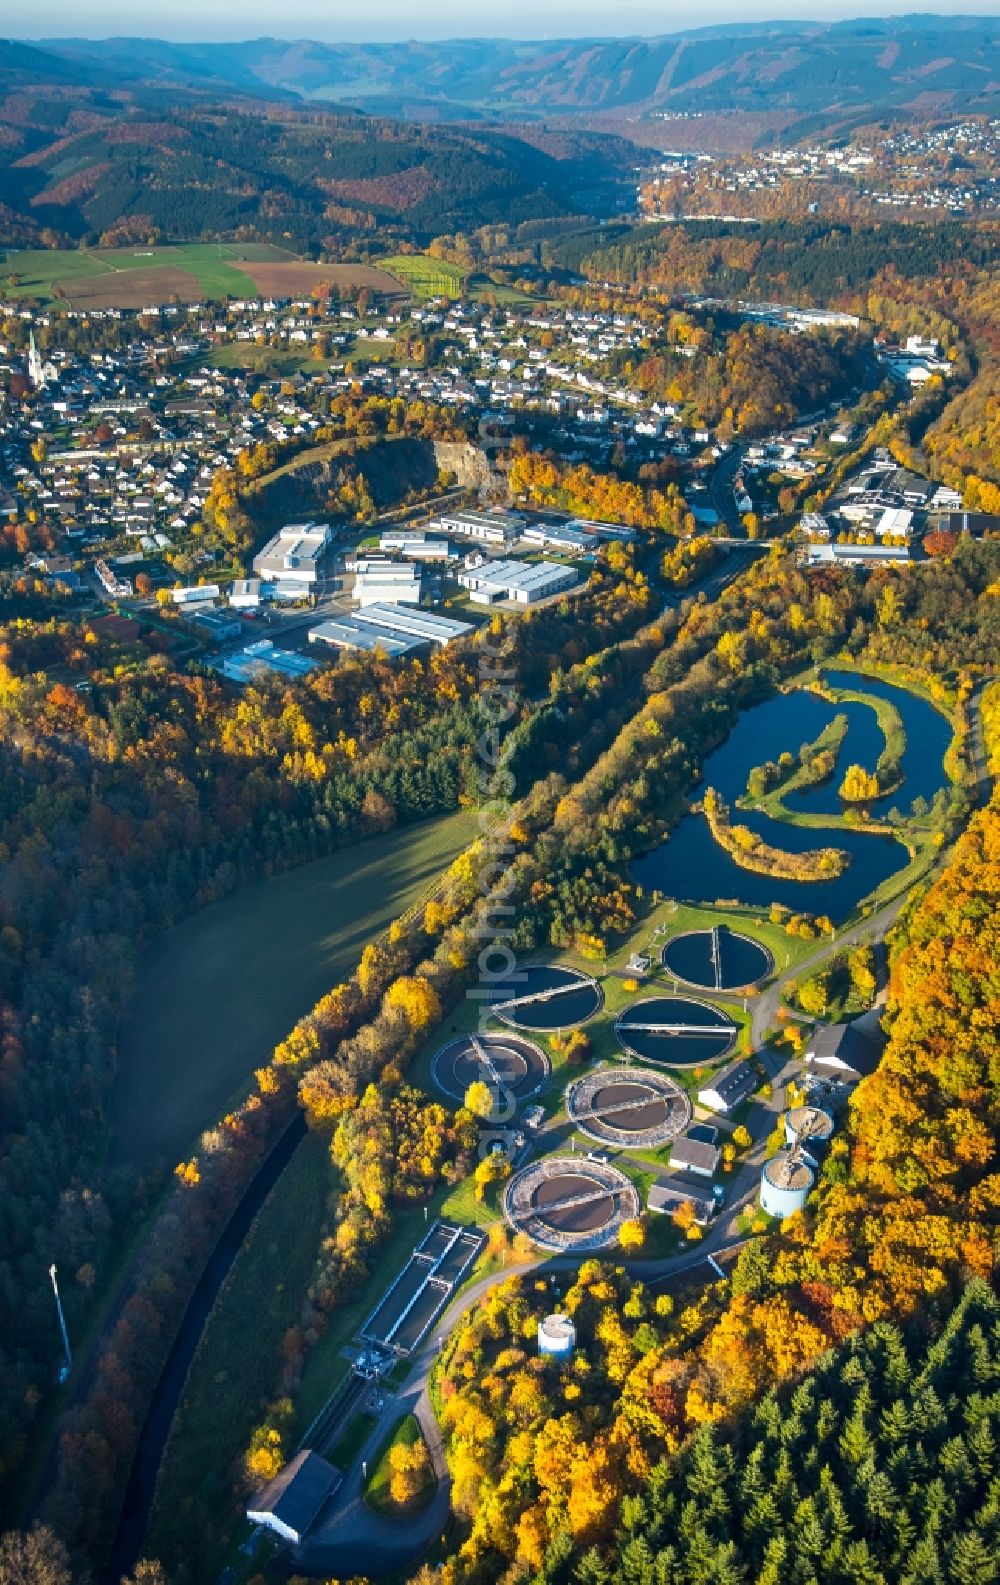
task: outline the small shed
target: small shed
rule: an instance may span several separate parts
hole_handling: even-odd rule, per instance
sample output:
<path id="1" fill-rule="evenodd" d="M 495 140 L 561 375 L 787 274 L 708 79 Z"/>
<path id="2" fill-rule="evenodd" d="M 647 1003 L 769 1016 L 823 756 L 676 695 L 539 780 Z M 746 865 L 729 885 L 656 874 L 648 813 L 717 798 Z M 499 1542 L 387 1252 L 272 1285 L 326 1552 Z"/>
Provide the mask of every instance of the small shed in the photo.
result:
<path id="1" fill-rule="evenodd" d="M 294 1456 L 272 1481 L 254 1495 L 246 1509 L 246 1516 L 253 1523 L 263 1525 L 294 1545 L 301 1543 L 327 1500 L 342 1480 L 342 1473 L 310 1449 L 305 1449 Z"/>

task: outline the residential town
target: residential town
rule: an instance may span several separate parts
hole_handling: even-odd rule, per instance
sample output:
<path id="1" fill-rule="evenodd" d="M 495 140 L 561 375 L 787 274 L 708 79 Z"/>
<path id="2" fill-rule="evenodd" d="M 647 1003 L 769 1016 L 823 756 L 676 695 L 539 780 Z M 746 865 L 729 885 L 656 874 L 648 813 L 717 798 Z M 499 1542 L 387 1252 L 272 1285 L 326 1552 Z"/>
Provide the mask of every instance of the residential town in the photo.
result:
<path id="1" fill-rule="evenodd" d="M 798 191 L 805 194 L 810 212 L 824 212 L 836 203 L 877 213 L 899 213 L 943 217 L 990 216 L 1000 207 L 1000 119 L 972 117 L 927 127 L 862 127 L 841 140 L 826 144 L 764 147 L 745 155 L 671 151 L 660 160 L 658 170 L 640 185 L 640 205 L 648 220 L 708 217 L 742 219 L 741 200 L 750 200 L 753 214 L 766 212 L 767 200 Z"/>

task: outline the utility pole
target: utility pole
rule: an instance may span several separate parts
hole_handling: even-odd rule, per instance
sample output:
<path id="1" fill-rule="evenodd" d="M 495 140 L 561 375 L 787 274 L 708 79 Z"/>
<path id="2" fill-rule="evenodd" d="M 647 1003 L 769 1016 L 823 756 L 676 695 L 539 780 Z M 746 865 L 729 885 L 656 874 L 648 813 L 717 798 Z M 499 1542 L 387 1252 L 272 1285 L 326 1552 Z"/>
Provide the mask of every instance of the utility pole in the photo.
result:
<path id="1" fill-rule="evenodd" d="M 54 1263 L 48 1268 L 55 1301 L 64 1351 L 64 1363 L 60 1369 L 59 1380 L 61 1384 L 67 1379 L 72 1365 L 72 1357 L 64 1313 L 58 1288 L 56 1268 Z"/>

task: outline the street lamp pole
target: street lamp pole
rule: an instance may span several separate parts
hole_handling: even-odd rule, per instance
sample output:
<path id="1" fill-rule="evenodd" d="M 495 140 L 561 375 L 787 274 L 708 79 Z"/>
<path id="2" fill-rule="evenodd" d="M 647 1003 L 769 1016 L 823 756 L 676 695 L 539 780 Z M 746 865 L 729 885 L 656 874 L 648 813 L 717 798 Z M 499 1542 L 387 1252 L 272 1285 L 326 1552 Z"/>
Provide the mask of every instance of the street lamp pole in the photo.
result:
<path id="1" fill-rule="evenodd" d="M 72 1357 L 65 1318 L 57 1281 L 57 1272 L 54 1262 L 48 1269 L 56 1306 L 65 1357 L 63 1366 L 60 1371 L 60 1382 L 65 1381 L 69 1374 L 72 1364 Z"/>

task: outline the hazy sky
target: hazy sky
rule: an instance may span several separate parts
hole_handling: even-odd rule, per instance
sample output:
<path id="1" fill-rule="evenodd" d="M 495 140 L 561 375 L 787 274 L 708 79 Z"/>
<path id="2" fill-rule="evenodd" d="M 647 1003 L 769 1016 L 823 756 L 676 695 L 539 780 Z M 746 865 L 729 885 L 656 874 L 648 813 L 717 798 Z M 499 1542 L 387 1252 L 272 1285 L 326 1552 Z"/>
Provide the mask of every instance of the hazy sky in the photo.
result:
<path id="1" fill-rule="evenodd" d="M 826 0 L 818 6 L 760 0 L 703 0 L 699 5 L 627 0 L 616 6 L 594 0 L 510 0 L 496 8 L 475 7 L 465 0 L 380 0 L 364 7 L 341 0 L 286 0 L 278 7 L 270 0 L 149 0 L 139 8 L 130 0 L 12 0 L 3 28 L 21 37 L 104 36 L 117 34 L 187 40 L 234 40 L 263 36 L 364 41 L 394 39 L 501 36 L 511 38 L 653 35 L 732 20 L 791 18 L 834 18 L 899 14 L 918 9 L 917 0 L 866 4 L 861 0 Z M 940 14 L 996 14 L 998 4 L 964 0 L 949 5 L 945 0 L 932 8 Z"/>

